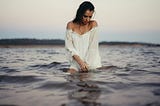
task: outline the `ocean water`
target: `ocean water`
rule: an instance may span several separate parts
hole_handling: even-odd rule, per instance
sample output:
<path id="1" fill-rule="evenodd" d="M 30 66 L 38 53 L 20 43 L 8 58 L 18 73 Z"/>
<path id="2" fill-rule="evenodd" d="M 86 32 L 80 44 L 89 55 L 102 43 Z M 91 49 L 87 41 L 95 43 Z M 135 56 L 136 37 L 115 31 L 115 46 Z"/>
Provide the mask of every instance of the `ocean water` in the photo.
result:
<path id="1" fill-rule="evenodd" d="M 102 59 L 103 69 L 93 70 L 88 73 L 79 73 L 72 75 L 68 74 L 66 71 L 69 65 L 66 58 L 65 53 L 64 47 L 59 46 L 50 47 L 16 48 L 0 48 L 0 106 L 160 106 L 160 47 L 133 46 L 100 46 L 100 52 Z"/>

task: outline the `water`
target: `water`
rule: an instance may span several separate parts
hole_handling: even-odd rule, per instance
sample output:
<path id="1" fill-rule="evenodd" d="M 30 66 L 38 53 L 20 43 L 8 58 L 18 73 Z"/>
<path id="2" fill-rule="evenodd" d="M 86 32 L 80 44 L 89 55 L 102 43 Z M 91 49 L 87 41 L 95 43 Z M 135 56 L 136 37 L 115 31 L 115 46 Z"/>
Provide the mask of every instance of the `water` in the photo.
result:
<path id="1" fill-rule="evenodd" d="M 102 63 L 105 68 L 98 70 L 93 70 L 88 73 L 79 73 L 74 75 L 70 75 L 66 72 L 66 68 L 68 68 L 68 63 L 65 56 L 65 51 L 63 47 L 57 47 L 28 48 L 0 48 L 0 106 L 160 106 L 160 47 L 149 47 L 141 46 L 137 47 L 129 46 L 101 46 L 100 51 L 102 59 Z"/>

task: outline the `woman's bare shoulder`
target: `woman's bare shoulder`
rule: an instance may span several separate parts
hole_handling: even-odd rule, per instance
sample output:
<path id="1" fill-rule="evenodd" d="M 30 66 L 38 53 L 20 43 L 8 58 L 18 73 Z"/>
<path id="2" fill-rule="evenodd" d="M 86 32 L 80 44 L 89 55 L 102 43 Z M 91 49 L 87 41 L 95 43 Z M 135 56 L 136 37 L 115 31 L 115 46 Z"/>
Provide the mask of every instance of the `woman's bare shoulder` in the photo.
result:
<path id="1" fill-rule="evenodd" d="M 95 27 L 99 26 L 98 25 L 98 23 L 94 20 L 92 20 L 91 23 L 92 28 Z"/>
<path id="2" fill-rule="evenodd" d="M 67 23 L 67 27 L 65 28 L 69 29 L 73 29 L 74 25 L 72 21 L 71 21 Z"/>

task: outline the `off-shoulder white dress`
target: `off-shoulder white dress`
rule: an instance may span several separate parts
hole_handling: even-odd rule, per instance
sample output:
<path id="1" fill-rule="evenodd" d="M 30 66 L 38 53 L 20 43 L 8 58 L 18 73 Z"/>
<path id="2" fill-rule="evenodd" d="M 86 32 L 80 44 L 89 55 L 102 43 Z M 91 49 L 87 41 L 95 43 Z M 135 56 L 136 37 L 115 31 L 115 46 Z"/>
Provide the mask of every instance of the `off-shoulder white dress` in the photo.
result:
<path id="1" fill-rule="evenodd" d="M 99 67 L 101 67 L 101 62 L 98 45 L 98 44 L 97 27 L 93 27 L 91 30 L 81 35 L 76 32 L 75 32 L 71 29 L 67 29 L 66 31 L 65 44 L 65 48 L 67 52 L 66 52 L 68 59 L 70 63 L 70 68 L 72 68 L 78 71 L 79 69 L 80 71 L 80 67 L 78 63 L 73 59 L 73 55 L 77 55 L 90 66 L 89 67 L 90 70 L 95 69 Z"/>

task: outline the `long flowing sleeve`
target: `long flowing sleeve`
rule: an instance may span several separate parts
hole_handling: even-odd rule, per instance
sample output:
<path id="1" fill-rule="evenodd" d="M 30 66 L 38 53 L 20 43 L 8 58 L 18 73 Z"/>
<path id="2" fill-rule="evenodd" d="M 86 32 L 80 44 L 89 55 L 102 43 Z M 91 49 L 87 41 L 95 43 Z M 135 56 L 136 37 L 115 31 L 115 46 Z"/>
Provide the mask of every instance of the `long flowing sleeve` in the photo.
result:
<path id="1" fill-rule="evenodd" d="M 87 53 L 86 51 L 86 55 L 85 59 L 87 60 L 85 60 L 89 65 L 91 68 L 92 69 L 94 69 L 103 66 L 101 64 L 101 60 L 99 52 L 98 36 L 97 33 L 97 27 L 95 27 L 91 32 L 91 34 L 89 40 L 89 45 Z"/>
<path id="2" fill-rule="evenodd" d="M 72 61 L 73 57 L 71 56 L 75 55 L 79 55 L 75 48 L 74 49 L 73 39 L 71 35 L 72 31 L 71 29 L 67 29 L 66 31 L 65 42 L 65 49 L 66 49 L 69 60 Z"/>

